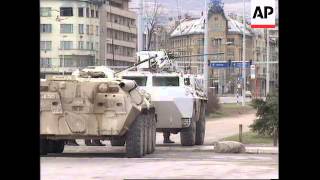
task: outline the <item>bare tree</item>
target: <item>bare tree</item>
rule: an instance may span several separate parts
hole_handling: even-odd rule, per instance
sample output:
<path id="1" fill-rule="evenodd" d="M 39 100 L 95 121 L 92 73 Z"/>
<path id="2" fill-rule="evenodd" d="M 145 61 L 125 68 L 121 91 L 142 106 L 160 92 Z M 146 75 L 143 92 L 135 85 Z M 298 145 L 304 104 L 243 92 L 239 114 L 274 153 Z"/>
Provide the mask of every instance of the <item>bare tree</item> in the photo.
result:
<path id="1" fill-rule="evenodd" d="M 155 32 L 156 32 L 156 27 L 158 26 L 159 20 L 158 20 L 161 13 L 161 10 L 162 6 L 156 1 L 158 0 L 154 0 L 153 4 L 153 8 L 151 10 L 147 10 L 146 12 L 147 26 L 147 32 L 148 40 L 146 50 L 149 50 L 151 45 L 151 41 Z"/>

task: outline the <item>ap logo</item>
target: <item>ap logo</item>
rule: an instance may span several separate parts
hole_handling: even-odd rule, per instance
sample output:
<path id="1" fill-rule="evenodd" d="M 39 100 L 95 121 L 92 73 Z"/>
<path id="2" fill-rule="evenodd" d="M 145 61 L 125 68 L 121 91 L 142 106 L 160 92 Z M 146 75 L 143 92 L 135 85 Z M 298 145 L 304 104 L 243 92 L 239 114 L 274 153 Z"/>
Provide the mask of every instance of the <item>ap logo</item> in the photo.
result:
<path id="1" fill-rule="evenodd" d="M 275 26 L 275 0 L 251 0 L 251 27 L 254 28 L 274 28 Z"/>

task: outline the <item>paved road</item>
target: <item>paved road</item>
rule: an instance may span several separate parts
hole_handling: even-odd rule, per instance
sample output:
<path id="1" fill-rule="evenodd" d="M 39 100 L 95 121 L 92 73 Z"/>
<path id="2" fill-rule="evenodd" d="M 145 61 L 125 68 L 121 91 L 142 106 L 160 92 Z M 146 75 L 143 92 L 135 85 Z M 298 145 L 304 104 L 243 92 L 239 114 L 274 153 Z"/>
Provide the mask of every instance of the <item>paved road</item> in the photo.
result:
<path id="1" fill-rule="evenodd" d="M 216 119 L 207 119 L 206 126 L 205 144 L 213 144 L 213 142 L 225 137 L 233 135 L 238 133 L 239 131 L 239 124 L 243 124 L 243 132 L 245 132 L 249 131 L 249 125 L 253 122 L 256 117 L 254 113 L 250 113 L 252 114 L 248 114 L 240 115 L 236 117 L 228 117 Z M 180 134 L 172 134 L 170 138 L 178 144 L 180 143 Z M 157 144 L 161 144 L 163 140 L 163 136 L 161 133 L 157 133 Z"/>
<path id="2" fill-rule="evenodd" d="M 235 96 L 227 96 L 225 97 L 219 97 L 219 102 L 222 103 L 237 103 L 237 97 Z M 245 100 L 245 102 L 249 102 L 253 99 L 247 97 Z M 238 100 L 239 103 L 243 102 L 242 101 L 242 97 L 239 97 Z"/>
<path id="3" fill-rule="evenodd" d="M 82 145 L 78 147 L 66 146 L 64 153 L 59 155 L 55 154 L 51 154 L 41 157 L 41 180 L 63 180 L 70 179 L 74 180 L 101 179 L 148 178 L 185 178 L 189 179 L 196 178 L 200 179 L 207 178 L 215 179 L 230 178 L 256 178 L 273 179 L 278 178 L 278 155 L 248 154 L 218 154 L 212 152 L 213 147 L 208 145 L 204 146 L 184 147 L 179 146 L 179 135 L 175 135 L 173 139 L 178 142 L 174 144 L 166 145 L 161 144 L 163 134 L 157 133 L 157 145 L 155 153 L 147 155 L 143 158 L 136 158 L 130 159 L 125 157 L 125 151 L 124 147 L 110 147 L 109 141 L 103 141 L 108 145 L 104 147 L 89 147 L 83 145 L 83 141 L 78 142 Z M 227 135 L 231 135 L 237 132 L 238 124 L 240 122 L 244 124 L 244 130 L 247 131 L 247 125 L 254 119 L 254 114 L 249 115 L 243 115 L 236 118 L 225 118 L 218 120 L 208 121 L 206 128 L 206 144 L 212 144 L 212 142 Z"/>

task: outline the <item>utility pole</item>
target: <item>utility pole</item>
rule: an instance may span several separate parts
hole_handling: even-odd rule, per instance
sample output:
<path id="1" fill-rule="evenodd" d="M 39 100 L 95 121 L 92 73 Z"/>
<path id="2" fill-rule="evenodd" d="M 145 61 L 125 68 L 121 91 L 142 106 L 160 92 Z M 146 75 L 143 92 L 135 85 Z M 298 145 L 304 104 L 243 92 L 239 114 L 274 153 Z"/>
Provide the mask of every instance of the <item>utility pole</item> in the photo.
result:
<path id="1" fill-rule="evenodd" d="M 266 29 L 267 33 L 266 31 L 267 37 L 267 66 L 266 70 L 267 68 L 266 72 L 267 70 L 266 75 L 266 97 L 269 93 L 269 86 L 270 86 L 269 84 L 270 80 L 269 65 L 269 29 Z"/>
<path id="2" fill-rule="evenodd" d="M 245 42 L 245 32 L 246 28 L 245 24 L 246 26 L 245 17 L 245 0 L 243 0 L 243 45 L 242 52 L 243 50 L 242 56 L 243 54 L 242 61 L 242 77 L 243 81 L 241 82 L 243 82 L 242 91 L 242 106 L 245 106 L 245 99 L 246 83 L 246 75 L 245 58 L 246 58 L 245 53 L 246 49 Z"/>
<path id="3" fill-rule="evenodd" d="M 204 87 L 205 93 L 208 97 L 208 54 L 207 56 L 208 52 L 208 13 L 207 4 L 207 0 L 205 0 L 205 8 L 204 13 L 205 21 L 204 19 L 205 24 L 204 41 L 204 62 L 203 66 L 204 80 Z"/>
<path id="4" fill-rule="evenodd" d="M 142 51 L 143 49 L 143 21 L 142 23 L 143 19 L 142 20 L 143 12 L 143 0 L 139 0 L 139 5 L 138 20 L 138 51 Z"/>

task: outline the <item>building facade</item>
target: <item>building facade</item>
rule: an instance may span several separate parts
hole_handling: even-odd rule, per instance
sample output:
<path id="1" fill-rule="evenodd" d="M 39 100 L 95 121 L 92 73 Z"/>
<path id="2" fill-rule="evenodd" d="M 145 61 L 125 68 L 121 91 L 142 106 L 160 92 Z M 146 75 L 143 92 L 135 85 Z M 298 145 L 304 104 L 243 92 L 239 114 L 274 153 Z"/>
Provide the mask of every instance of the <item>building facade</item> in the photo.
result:
<path id="1" fill-rule="evenodd" d="M 136 21 L 137 15 L 133 12 L 129 11 L 128 6 L 129 0 L 110 0 L 109 2 L 100 7 L 100 25 L 101 29 L 100 40 L 100 57 L 98 65 L 105 65 L 113 67 L 118 66 L 120 67 L 133 65 L 136 61 L 137 37 L 137 32 Z"/>
<path id="2" fill-rule="evenodd" d="M 203 64 L 203 56 L 195 56 L 203 53 L 204 31 L 204 17 L 200 18 L 189 18 L 182 20 L 180 24 L 176 27 L 170 35 L 170 49 L 175 55 L 180 57 L 175 60 L 177 67 L 187 73 L 198 74 L 202 74 Z"/>
<path id="3" fill-rule="evenodd" d="M 68 73 L 66 74 L 73 72 L 76 68 L 89 66 L 90 65 L 94 65 L 99 57 L 100 35 L 100 29 L 99 8 L 104 1 L 92 0 L 40 0 L 40 65 L 42 78 L 45 74 Z"/>
<path id="4" fill-rule="evenodd" d="M 238 17 L 225 15 L 223 9 L 215 8 L 211 8 L 208 14 L 208 58 L 209 62 L 228 61 L 242 61 L 242 51 L 243 45 L 242 41 L 243 35 L 243 23 L 241 23 Z M 171 34 L 170 40 L 171 48 L 175 53 L 181 56 L 191 56 L 177 59 L 178 66 L 182 66 L 185 72 L 196 74 L 203 74 L 203 56 L 194 56 L 203 54 L 204 34 L 204 17 L 195 19 L 185 19 L 180 24 Z M 209 82 L 209 87 L 213 87 L 218 94 L 232 94 L 236 93 L 236 88 L 238 84 L 238 78 L 241 77 L 242 69 L 240 68 L 214 68 L 210 67 L 208 72 Z M 254 35 L 246 25 L 246 62 L 254 61 Z M 249 80 L 249 68 L 246 69 L 247 75 L 247 80 Z M 223 53 L 221 54 L 213 55 L 217 53 Z M 248 89 L 251 87 L 249 83 Z"/>

